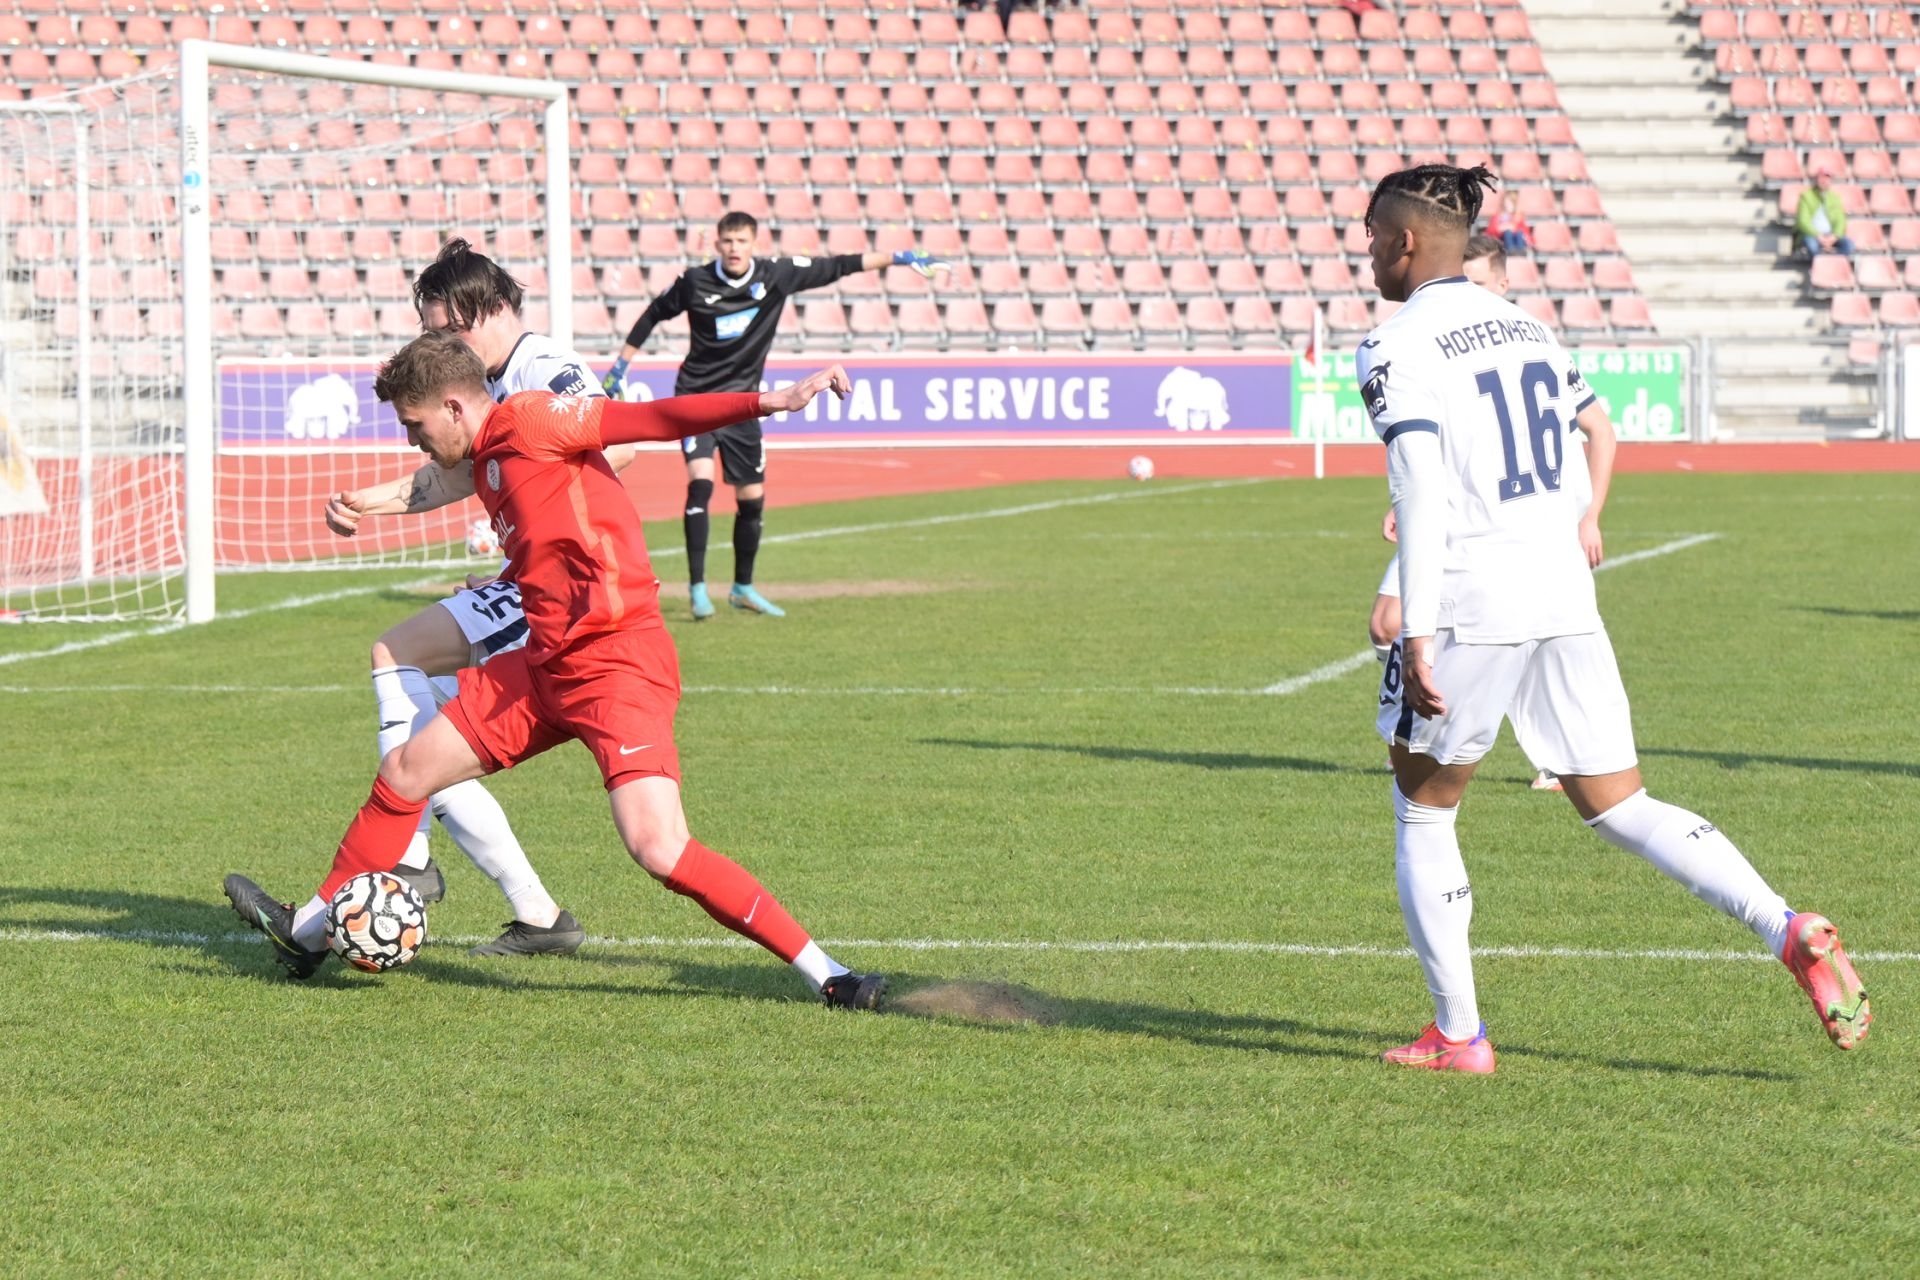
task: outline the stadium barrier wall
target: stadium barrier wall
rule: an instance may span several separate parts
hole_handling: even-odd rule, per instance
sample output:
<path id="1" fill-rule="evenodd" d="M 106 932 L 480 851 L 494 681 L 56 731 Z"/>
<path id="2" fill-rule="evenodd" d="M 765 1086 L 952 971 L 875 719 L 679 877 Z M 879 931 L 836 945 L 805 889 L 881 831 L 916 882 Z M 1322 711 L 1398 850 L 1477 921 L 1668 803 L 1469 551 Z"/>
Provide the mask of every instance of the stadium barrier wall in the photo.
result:
<path id="1" fill-rule="evenodd" d="M 880 447 L 1371 443 L 1375 437 L 1360 398 L 1351 354 L 1330 355 L 1318 366 L 1289 354 L 1142 353 L 1122 355 L 879 354 L 838 356 L 854 382 L 846 401 L 824 396 L 800 414 L 778 414 L 767 423 L 768 443 Z M 223 452 L 407 449 L 396 421 L 371 393 L 376 361 L 287 359 L 222 361 L 219 374 L 219 443 Z M 1685 440 L 1693 420 L 1690 350 L 1683 346 L 1574 349 L 1573 360 L 1628 440 Z M 633 362 L 625 382 L 627 399 L 648 400 L 672 395 L 678 360 L 644 357 Z M 785 386 L 835 358 L 821 355 L 775 357 L 768 364 L 766 386 Z"/>

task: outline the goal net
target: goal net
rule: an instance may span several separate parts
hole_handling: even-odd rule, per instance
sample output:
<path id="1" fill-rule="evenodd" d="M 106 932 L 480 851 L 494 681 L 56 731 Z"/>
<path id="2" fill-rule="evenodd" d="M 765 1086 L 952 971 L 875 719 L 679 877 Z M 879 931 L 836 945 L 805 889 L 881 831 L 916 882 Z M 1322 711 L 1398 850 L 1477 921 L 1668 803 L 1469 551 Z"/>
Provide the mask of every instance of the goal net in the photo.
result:
<path id="1" fill-rule="evenodd" d="M 412 275 L 457 234 L 496 258 L 528 286 L 527 325 L 566 338 L 572 328 L 564 89 L 554 84 L 189 43 L 178 67 L 0 115 L 0 160 L 6 257 L 0 403 L 10 428 L 0 438 L 0 609 L 25 620 L 213 615 L 214 572 L 439 564 L 466 560 L 465 536 L 478 504 L 372 522 L 352 541 L 327 534 L 320 515 L 329 494 L 408 473 L 424 461 L 370 390 L 377 362 L 419 331 L 410 296 Z"/>

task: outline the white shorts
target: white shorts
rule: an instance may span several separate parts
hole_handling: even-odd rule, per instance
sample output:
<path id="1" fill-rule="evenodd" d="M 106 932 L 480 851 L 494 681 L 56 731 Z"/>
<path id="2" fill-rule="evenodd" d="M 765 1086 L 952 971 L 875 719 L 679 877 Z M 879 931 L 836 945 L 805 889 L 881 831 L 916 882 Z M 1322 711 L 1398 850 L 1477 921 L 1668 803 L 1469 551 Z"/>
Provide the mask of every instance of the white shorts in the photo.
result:
<path id="1" fill-rule="evenodd" d="M 438 604 L 450 613 L 469 645 L 468 666 L 478 667 L 493 657 L 522 647 L 527 643 L 528 631 L 517 584 L 500 578 L 476 588 L 463 588 Z"/>
<path id="2" fill-rule="evenodd" d="M 1400 580 L 1397 553 L 1388 562 L 1377 592 L 1377 596 L 1385 596 L 1397 599 L 1400 597 Z"/>
<path id="3" fill-rule="evenodd" d="M 1452 629 L 1444 629 L 1435 637 L 1435 678 L 1450 710 L 1437 720 L 1422 719 L 1402 700 L 1401 642 L 1394 644 L 1382 678 L 1377 722 L 1382 738 L 1447 765 L 1477 762 L 1493 747 L 1503 717 L 1511 721 L 1520 746 L 1532 763 L 1559 775 L 1603 775 L 1621 771 L 1637 765 L 1629 704 L 1605 630 L 1513 644 L 1456 643 Z"/>

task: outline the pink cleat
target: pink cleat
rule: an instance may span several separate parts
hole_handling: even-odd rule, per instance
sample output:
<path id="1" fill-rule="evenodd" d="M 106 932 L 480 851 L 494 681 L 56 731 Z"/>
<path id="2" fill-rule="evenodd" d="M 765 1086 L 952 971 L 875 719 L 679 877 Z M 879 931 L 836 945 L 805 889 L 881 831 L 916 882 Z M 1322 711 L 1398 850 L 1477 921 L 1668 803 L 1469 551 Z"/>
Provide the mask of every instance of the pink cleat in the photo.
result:
<path id="1" fill-rule="evenodd" d="M 1441 1035 L 1435 1023 L 1429 1023 L 1415 1042 L 1389 1050 L 1382 1054 L 1382 1061 L 1395 1065 L 1476 1074 L 1492 1074 L 1495 1069 L 1495 1055 L 1483 1022 L 1475 1036 L 1465 1040 L 1450 1040 Z"/>
<path id="2" fill-rule="evenodd" d="M 1842 1051 L 1855 1048 L 1866 1039 L 1871 1021 L 1871 1011 L 1864 988 L 1843 949 L 1835 926 L 1826 917 L 1811 913 L 1797 913 L 1791 917 L 1783 960 L 1802 989 L 1808 994 L 1829 1037 Z"/>
<path id="3" fill-rule="evenodd" d="M 1541 769 L 1531 783 L 1531 789 L 1537 791 L 1563 792 L 1564 788 L 1558 776 L 1547 770 Z"/>

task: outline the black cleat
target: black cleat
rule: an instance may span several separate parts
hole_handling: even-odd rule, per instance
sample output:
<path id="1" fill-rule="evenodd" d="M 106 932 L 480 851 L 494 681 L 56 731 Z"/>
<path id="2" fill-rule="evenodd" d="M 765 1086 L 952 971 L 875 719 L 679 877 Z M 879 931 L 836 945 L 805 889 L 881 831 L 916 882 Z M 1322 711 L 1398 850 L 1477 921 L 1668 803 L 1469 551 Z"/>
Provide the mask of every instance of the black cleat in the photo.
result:
<path id="1" fill-rule="evenodd" d="M 311 976 L 327 958 L 329 950 L 308 951 L 294 940 L 292 927 L 294 908 L 289 904 L 279 902 L 248 878 L 236 873 L 228 876 L 223 883 L 223 889 L 237 915 L 251 927 L 265 934 L 272 945 L 275 960 L 294 978 L 303 980 Z"/>
<path id="2" fill-rule="evenodd" d="M 444 878 L 436 863 L 430 857 L 423 868 L 395 867 L 392 873 L 408 883 L 421 898 L 423 905 L 429 905 L 440 901 L 445 897 L 446 889 Z"/>
<path id="3" fill-rule="evenodd" d="M 584 943 L 586 935 L 569 911 L 562 909 L 551 926 L 543 927 L 516 920 L 507 922 L 501 935 L 491 942 L 474 948 L 468 954 L 472 956 L 535 955 L 571 955 Z"/>
<path id="4" fill-rule="evenodd" d="M 822 1000 L 830 1007 L 857 1010 L 877 1010 L 887 989 L 886 977 L 876 974 L 861 974 L 849 972 L 828 979 L 821 989 Z"/>

